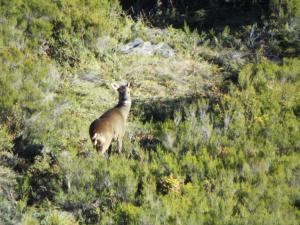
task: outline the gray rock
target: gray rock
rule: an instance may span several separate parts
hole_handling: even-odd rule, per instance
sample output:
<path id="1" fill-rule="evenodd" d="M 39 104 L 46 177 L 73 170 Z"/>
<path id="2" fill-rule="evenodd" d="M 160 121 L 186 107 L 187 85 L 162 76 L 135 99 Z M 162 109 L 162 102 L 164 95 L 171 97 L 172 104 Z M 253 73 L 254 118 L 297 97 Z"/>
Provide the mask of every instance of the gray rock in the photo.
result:
<path id="1" fill-rule="evenodd" d="M 134 49 L 136 53 L 143 55 L 147 55 L 150 56 L 154 54 L 155 50 L 155 49 L 151 43 L 149 42 L 144 42 L 143 44 L 138 47 Z"/>
<path id="2" fill-rule="evenodd" d="M 124 45 L 120 48 L 120 52 L 124 54 L 135 53 L 142 55 L 151 56 L 155 54 L 157 54 L 167 58 L 174 56 L 174 50 L 167 44 L 162 42 L 156 45 L 148 41 L 144 42 L 141 38 L 136 38 L 135 40 Z"/>
<path id="3" fill-rule="evenodd" d="M 134 41 L 130 42 L 127 44 L 122 46 L 120 50 L 123 54 L 127 54 L 132 52 L 135 49 L 133 48 L 137 48 L 139 46 L 143 45 L 144 41 L 140 38 L 136 38 Z"/>
<path id="4" fill-rule="evenodd" d="M 162 42 L 160 43 L 155 46 L 156 50 L 156 53 L 161 55 L 166 58 L 169 58 L 174 56 L 174 50 L 167 44 Z"/>

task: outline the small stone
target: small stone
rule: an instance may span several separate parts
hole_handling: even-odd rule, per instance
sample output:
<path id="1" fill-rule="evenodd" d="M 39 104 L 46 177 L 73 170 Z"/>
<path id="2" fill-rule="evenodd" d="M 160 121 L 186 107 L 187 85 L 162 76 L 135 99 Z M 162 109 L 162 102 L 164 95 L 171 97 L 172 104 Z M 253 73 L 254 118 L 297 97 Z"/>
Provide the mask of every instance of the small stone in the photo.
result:
<path id="1" fill-rule="evenodd" d="M 136 52 L 142 55 L 146 55 L 150 56 L 154 54 L 154 48 L 150 42 L 144 42 L 142 45 L 135 49 Z"/>
<path id="2" fill-rule="evenodd" d="M 120 50 L 123 54 L 128 54 L 132 52 L 134 48 L 135 48 L 143 44 L 145 42 L 140 38 L 136 38 L 134 41 L 130 42 L 127 44 L 122 46 Z"/>
<path id="3" fill-rule="evenodd" d="M 175 53 L 174 54 L 174 50 L 167 44 L 162 42 L 156 45 L 156 52 L 166 58 L 168 58 L 173 57 Z"/>
<path id="4" fill-rule="evenodd" d="M 129 44 L 123 45 L 120 49 L 121 53 L 126 54 L 132 53 L 136 53 L 142 55 L 151 56 L 155 54 L 155 53 L 164 57 L 167 58 L 174 56 L 174 50 L 167 44 L 162 42 L 156 45 L 155 45 L 148 41 L 144 42 L 141 38 L 137 38 L 133 41 L 128 43 Z"/>

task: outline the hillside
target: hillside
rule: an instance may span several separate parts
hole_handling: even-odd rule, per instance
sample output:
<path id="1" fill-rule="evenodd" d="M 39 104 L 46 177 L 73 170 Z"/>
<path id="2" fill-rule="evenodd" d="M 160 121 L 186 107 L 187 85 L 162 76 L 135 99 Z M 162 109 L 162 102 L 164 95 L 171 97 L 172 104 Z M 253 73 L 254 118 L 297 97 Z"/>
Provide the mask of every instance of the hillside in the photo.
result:
<path id="1" fill-rule="evenodd" d="M 297 0 L 288 0 L 283 2 L 271 1 L 267 4 L 257 1 L 204 1 L 203 5 L 197 1 L 135 1 L 79 1 L 75 0 L 43 1 L 4 0 L 0 4 L 0 69 L 0 224 L 50 225 L 87 224 L 298 224 L 300 219 L 300 5 Z M 123 83 L 128 81 L 132 83 L 132 106 L 121 155 L 117 153 L 116 144 L 112 144 L 112 151 L 104 155 L 98 154 L 91 144 L 88 129 L 91 122 L 117 103 L 117 92 L 110 87 L 112 83 Z"/>

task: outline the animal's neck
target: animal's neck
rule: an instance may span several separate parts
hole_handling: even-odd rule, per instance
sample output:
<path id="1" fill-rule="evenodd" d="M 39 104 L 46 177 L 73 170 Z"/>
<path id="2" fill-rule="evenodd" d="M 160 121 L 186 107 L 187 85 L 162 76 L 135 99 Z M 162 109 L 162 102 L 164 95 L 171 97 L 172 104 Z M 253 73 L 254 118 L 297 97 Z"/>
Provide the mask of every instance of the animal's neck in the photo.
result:
<path id="1" fill-rule="evenodd" d="M 131 107 L 131 103 L 132 103 L 130 98 L 126 98 L 128 99 L 119 99 L 119 101 L 116 107 L 118 107 L 120 110 L 124 118 L 127 118 Z"/>

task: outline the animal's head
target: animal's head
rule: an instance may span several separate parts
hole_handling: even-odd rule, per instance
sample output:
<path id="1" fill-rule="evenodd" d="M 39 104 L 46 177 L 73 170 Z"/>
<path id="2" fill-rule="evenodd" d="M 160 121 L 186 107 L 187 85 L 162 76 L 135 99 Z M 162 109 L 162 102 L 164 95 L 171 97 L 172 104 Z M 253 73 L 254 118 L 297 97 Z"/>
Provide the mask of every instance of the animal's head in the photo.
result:
<path id="1" fill-rule="evenodd" d="M 131 84 L 130 82 L 126 83 L 128 84 L 118 85 L 114 83 L 112 85 L 113 89 L 117 90 L 119 94 L 119 101 L 125 102 L 127 101 L 131 101 L 130 94 L 131 88 Z"/>

